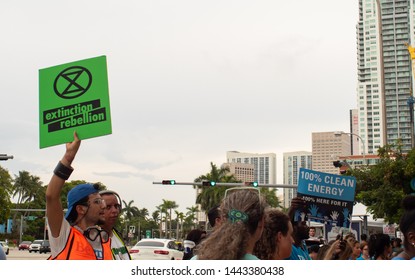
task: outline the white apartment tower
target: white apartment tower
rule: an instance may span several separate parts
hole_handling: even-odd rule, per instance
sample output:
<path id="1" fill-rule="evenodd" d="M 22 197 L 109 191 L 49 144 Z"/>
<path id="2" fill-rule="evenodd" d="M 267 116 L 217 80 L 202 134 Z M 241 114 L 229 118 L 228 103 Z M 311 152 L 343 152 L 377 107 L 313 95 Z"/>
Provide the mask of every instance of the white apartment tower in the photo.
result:
<path id="1" fill-rule="evenodd" d="M 285 185 L 298 185 L 298 173 L 300 168 L 312 169 L 312 153 L 305 151 L 300 151 L 296 152 L 283 153 L 283 181 Z M 283 190 L 283 204 L 284 208 L 289 208 L 291 204 L 291 199 L 297 196 L 297 189 L 285 188 Z"/>
<path id="2" fill-rule="evenodd" d="M 254 180 L 260 184 L 276 184 L 276 154 L 274 153 L 261 154 L 249 153 L 241 153 L 237 151 L 227 151 L 227 163 L 239 163 L 252 164 L 254 167 Z"/>
<path id="3" fill-rule="evenodd" d="M 358 134 L 364 141 L 365 148 L 368 154 L 376 154 L 379 147 L 389 144 L 395 144 L 398 139 L 402 139 L 403 151 L 409 151 L 412 147 L 413 124 L 411 122 L 409 107 L 407 103 L 413 84 L 413 78 L 410 59 L 405 43 L 414 45 L 414 5 L 413 0 L 359 0 L 359 18 L 357 26 L 357 62 L 358 68 L 357 101 L 359 129 Z"/>

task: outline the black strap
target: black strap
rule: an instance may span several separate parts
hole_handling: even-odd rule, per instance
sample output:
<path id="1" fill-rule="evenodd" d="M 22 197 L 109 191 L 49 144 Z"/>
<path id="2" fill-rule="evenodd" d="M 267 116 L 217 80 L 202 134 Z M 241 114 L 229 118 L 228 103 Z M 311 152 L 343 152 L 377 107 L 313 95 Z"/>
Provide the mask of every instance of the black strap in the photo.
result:
<path id="1" fill-rule="evenodd" d="M 69 245 L 68 252 L 66 259 L 67 260 L 69 260 L 70 255 L 73 245 L 75 237 L 75 234 L 72 234 L 72 237 Z"/>

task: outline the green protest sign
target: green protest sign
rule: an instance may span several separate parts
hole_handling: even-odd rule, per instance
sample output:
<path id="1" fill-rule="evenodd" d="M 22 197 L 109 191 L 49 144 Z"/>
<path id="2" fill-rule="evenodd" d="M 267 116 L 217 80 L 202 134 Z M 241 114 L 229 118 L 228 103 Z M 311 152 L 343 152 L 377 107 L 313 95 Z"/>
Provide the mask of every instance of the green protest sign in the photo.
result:
<path id="1" fill-rule="evenodd" d="M 102 56 L 50 67 L 39 70 L 39 108 L 40 148 L 43 148 L 73 141 L 73 132 L 76 131 L 80 139 L 84 139 L 107 135 L 112 133 L 110 111 L 106 57 Z"/>

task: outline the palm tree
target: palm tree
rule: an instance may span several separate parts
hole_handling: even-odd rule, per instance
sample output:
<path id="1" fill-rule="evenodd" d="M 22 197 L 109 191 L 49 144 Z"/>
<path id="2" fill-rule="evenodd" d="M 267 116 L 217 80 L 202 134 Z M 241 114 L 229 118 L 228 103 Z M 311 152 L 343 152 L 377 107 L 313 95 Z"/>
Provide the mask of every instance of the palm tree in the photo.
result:
<path id="1" fill-rule="evenodd" d="M 156 225 L 160 225 L 161 223 L 161 217 L 160 213 L 162 213 L 158 210 L 157 210 L 153 212 L 151 216 L 152 216 L 152 220 Z M 160 226 L 158 226 L 159 228 L 159 237 L 161 238 Z M 154 237 L 153 235 L 152 233 L 152 237 Z"/>
<path id="2" fill-rule="evenodd" d="M 167 216 L 167 210 L 164 206 L 163 204 L 160 205 L 155 208 L 159 211 L 160 215 L 160 222 L 159 226 L 160 238 L 164 237 L 163 236 L 163 214 L 166 214 Z"/>
<path id="3" fill-rule="evenodd" d="M 183 231 L 183 221 L 185 217 L 184 213 L 179 211 L 175 210 L 177 225 L 176 231 L 176 235 L 177 239 L 182 239 Z M 180 225 L 180 232 L 179 229 L 179 223 Z"/>
<path id="4" fill-rule="evenodd" d="M 10 197 L 12 193 L 12 179 L 8 171 L 0 166 L 0 220 L 0 224 L 2 224 L 9 218 L 11 205 L 11 201 Z"/>
<path id="5" fill-rule="evenodd" d="M 127 235 L 128 233 L 128 226 L 130 226 L 134 217 L 139 217 L 140 215 L 140 211 L 136 206 L 132 206 L 132 205 L 134 202 L 134 200 L 131 200 L 127 205 L 126 201 L 122 200 L 124 206 L 121 211 L 121 215 L 123 215 L 125 219 L 125 224 L 126 228 L 125 229 Z"/>
<path id="6" fill-rule="evenodd" d="M 197 218 L 196 213 L 199 212 L 199 209 L 197 205 L 189 207 L 188 207 L 185 209 L 189 211 L 186 213 L 187 217 L 192 217 L 187 220 L 190 220 L 192 222 L 193 226 L 194 229 L 198 221 L 197 222 Z"/>
<path id="7" fill-rule="evenodd" d="M 214 187 L 206 186 L 202 186 L 198 191 L 196 202 L 201 205 L 201 209 L 206 212 L 213 207 L 219 204 L 223 197 L 227 187 L 216 186 Z M 234 175 L 230 173 L 229 167 L 223 167 L 219 168 L 211 162 L 211 170 L 209 173 L 200 176 L 193 181 L 195 182 L 210 181 L 226 183 L 239 182 Z"/>
<path id="8" fill-rule="evenodd" d="M 138 231 L 139 241 L 141 238 L 141 232 L 144 226 L 147 225 L 148 220 L 147 216 L 148 218 L 149 213 L 147 208 L 143 208 L 139 210 L 138 222 L 139 226 Z"/>
<path id="9" fill-rule="evenodd" d="M 19 175 L 15 175 L 14 183 L 13 188 L 13 196 L 17 196 L 17 204 L 26 203 L 24 202 L 29 202 L 36 198 L 39 193 L 39 189 L 41 189 L 43 183 L 41 182 L 39 177 L 30 175 L 29 171 L 19 171 Z"/>
<path id="10" fill-rule="evenodd" d="M 169 237 L 171 240 L 171 228 L 172 214 L 172 210 L 178 208 L 179 205 L 174 201 L 167 200 L 163 199 L 163 204 L 162 204 L 165 209 L 169 211 L 168 213 L 169 217 Z"/>
<path id="11" fill-rule="evenodd" d="M 276 191 L 278 191 L 274 188 L 266 188 L 264 187 L 260 189 L 261 194 L 265 199 L 270 206 L 275 208 L 280 207 L 280 202 L 277 196 Z"/>
<path id="12" fill-rule="evenodd" d="M 142 219 L 147 220 L 147 216 L 149 215 L 148 209 L 147 208 L 143 208 L 139 210 L 139 217 Z"/>

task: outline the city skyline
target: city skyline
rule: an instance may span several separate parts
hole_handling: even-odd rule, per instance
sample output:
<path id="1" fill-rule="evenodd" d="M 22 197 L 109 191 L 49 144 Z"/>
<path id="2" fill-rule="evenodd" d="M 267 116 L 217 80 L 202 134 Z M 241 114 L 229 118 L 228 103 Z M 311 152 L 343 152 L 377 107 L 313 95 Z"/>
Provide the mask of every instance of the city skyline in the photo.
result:
<path id="1" fill-rule="evenodd" d="M 1 166 L 9 171 L 12 176 L 23 170 L 40 177 L 44 185 L 48 183 L 54 168 L 64 152 L 64 144 L 39 150 L 38 70 L 43 68 L 102 55 L 107 55 L 110 103 L 113 134 L 83 141 L 73 165 L 74 171 L 70 179 L 100 182 L 119 193 L 123 200 L 134 201 L 135 206 L 153 211 L 164 199 L 176 201 L 181 212 L 194 205 L 195 191 L 191 186 L 179 186 L 171 187 L 151 184 L 166 179 L 188 182 L 210 171 L 210 161 L 219 166 L 226 161 L 226 151 L 236 151 L 252 153 L 275 153 L 277 160 L 277 184 L 283 184 L 282 161 L 284 152 L 311 150 L 311 132 L 349 131 L 349 110 L 356 107 L 356 26 L 358 19 L 358 1 L 311 1 L 210 1 L 204 4 L 189 0 L 169 1 L 124 1 L 118 4 L 111 1 L 75 1 L 60 4 L 50 0 L 6 2 L 0 11 L 0 23 L 4 26 L 2 43 L 0 47 L 1 75 L 0 91 L 2 108 L 0 115 L 1 140 L 0 153 L 13 155 L 14 159 L 1 162 Z"/>

